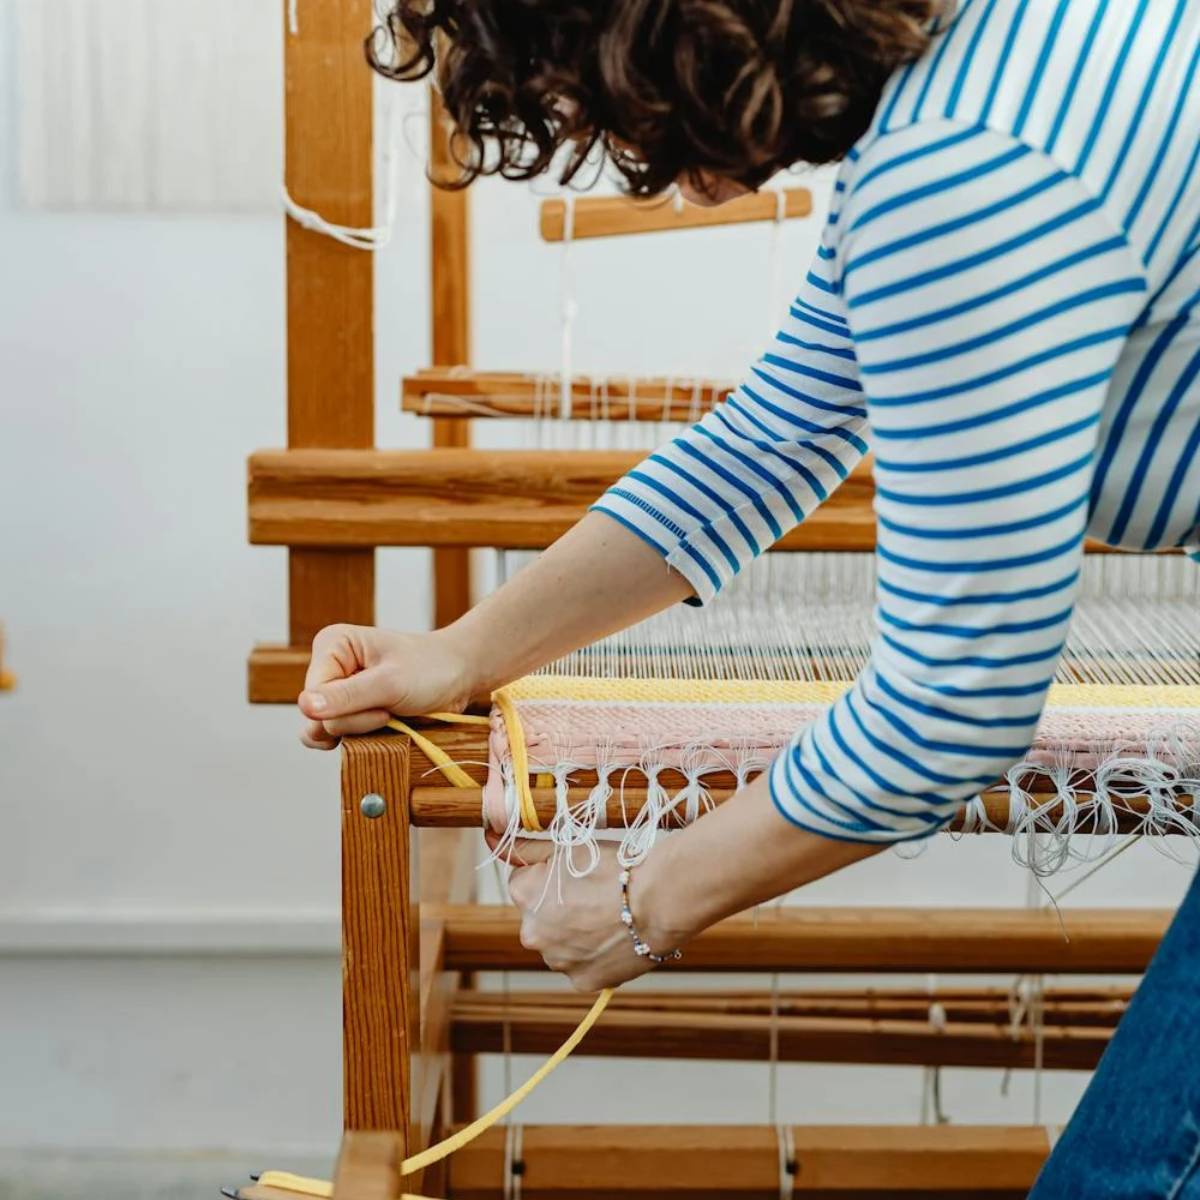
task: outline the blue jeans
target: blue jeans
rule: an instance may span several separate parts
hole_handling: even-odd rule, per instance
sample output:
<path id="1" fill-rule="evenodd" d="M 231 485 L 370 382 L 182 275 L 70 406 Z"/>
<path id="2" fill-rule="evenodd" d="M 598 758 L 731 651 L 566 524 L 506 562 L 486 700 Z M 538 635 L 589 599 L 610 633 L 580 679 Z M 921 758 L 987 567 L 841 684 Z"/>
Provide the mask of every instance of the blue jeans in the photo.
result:
<path id="1" fill-rule="evenodd" d="M 1037 1180 L 1028 1200 L 1200 1200 L 1200 876 L 1195 880 L 1121 1022 L 1075 1114 Z"/>

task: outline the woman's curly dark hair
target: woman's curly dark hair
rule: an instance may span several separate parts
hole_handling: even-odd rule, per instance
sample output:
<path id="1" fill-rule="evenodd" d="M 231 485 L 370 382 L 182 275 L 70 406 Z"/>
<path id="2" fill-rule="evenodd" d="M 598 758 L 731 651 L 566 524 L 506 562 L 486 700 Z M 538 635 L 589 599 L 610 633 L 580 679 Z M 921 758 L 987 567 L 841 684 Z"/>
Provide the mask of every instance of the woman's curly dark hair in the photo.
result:
<path id="1" fill-rule="evenodd" d="M 937 0 L 397 0 L 366 49 L 373 68 L 392 79 L 413 80 L 435 72 L 444 106 L 455 128 L 454 153 L 463 185 L 484 174 L 527 180 L 550 171 L 564 148 L 561 182 L 572 180 L 598 144 L 623 176 L 632 195 L 657 195 L 682 179 L 702 188 L 706 180 L 725 179 L 755 188 L 776 172 L 798 163 L 819 164 L 841 160 L 870 124 L 884 84 L 893 71 L 923 53 Z"/>

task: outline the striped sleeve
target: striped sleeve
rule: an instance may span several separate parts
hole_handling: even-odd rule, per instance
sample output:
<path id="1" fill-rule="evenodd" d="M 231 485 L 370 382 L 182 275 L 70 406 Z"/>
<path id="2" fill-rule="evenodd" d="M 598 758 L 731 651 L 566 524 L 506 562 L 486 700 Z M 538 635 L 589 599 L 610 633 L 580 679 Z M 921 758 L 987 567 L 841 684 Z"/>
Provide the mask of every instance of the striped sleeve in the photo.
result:
<path id="1" fill-rule="evenodd" d="M 833 492 L 865 454 L 866 408 L 847 326 L 838 304 L 831 303 L 834 219 L 806 281 L 770 347 L 728 401 L 642 463 L 603 495 L 593 508 L 621 522 L 651 544 L 691 583 L 698 601 L 707 603 L 738 571 L 811 513 Z"/>
<path id="2" fill-rule="evenodd" d="M 1126 338 L 1145 302 L 1146 282 L 1138 261 L 1087 190 L 1047 158 L 1000 134 L 931 121 L 884 137 L 865 152 L 847 202 L 839 257 L 839 286 L 864 388 L 876 455 L 878 542 L 877 636 L 872 659 L 851 690 L 777 759 L 771 771 L 771 792 L 779 810 L 800 827 L 837 839 L 886 842 L 925 836 L 1026 753 L 1035 733 L 1070 621 L 1088 516 L 1090 488 L 1106 392 Z"/>

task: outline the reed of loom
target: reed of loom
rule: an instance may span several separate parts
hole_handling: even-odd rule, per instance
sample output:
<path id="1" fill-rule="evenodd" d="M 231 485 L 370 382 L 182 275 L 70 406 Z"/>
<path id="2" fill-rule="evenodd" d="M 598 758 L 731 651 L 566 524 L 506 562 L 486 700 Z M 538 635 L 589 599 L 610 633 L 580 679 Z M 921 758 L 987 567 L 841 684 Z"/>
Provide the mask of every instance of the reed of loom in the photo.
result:
<path id="1" fill-rule="evenodd" d="M 475 1114 L 474 1054 L 497 1051 L 508 1033 L 514 1050 L 545 1053 L 579 1020 L 579 1001 L 559 993 L 534 993 L 505 1006 L 467 986 L 476 971 L 537 971 L 542 964 L 520 947 L 513 912 L 472 903 L 480 804 L 478 791 L 448 786 L 405 736 L 388 734 L 348 740 L 343 747 L 341 799 L 344 1098 L 345 1136 L 333 1189 L 338 1200 L 394 1200 L 404 1190 L 459 1197 L 507 1195 L 505 1172 L 521 1168 L 522 1195 L 594 1198 L 648 1194 L 761 1197 L 782 1195 L 781 1176 L 810 1198 L 937 1196 L 1015 1200 L 1026 1193 L 1048 1149 L 1046 1131 L 1026 1128 L 795 1128 L 781 1164 L 781 1132 L 767 1127 L 525 1127 L 517 1164 L 504 1130 L 492 1130 L 422 1178 L 399 1178 L 401 1160 Z M 372 257 L 287 222 L 287 448 L 256 452 L 249 461 L 250 542 L 289 548 L 289 617 L 286 643 L 255 648 L 249 660 L 249 696 L 255 703 L 291 703 L 301 688 L 312 636 L 328 623 L 374 623 L 374 548 L 419 545 L 435 549 L 435 623 L 446 624 L 470 605 L 469 548 L 541 548 L 559 536 L 640 456 L 621 451 L 472 451 L 465 415 L 531 415 L 536 397 L 532 377 L 471 372 L 468 195 L 432 191 L 432 367 L 404 383 L 404 407 L 434 416 L 432 450 L 387 451 L 374 448 Z M 1036 1055 L 1029 1029 L 1012 1032 L 1006 995 L 980 988 L 949 988 L 940 994 L 946 1027 L 930 1029 L 928 995 L 901 988 L 834 992 L 640 994 L 619 998 L 580 1051 L 593 1054 L 1028 1067 Z M 941 911 L 801 908 L 730 920 L 695 941 L 681 967 L 711 972 L 1139 974 L 1167 925 L 1168 913 L 1071 910 L 1062 920 L 1046 911 Z M 362 42 L 372 23 L 371 0 L 328 0 L 306 7 L 300 32 L 286 37 L 286 183 L 295 200 L 346 226 L 372 225 L 372 79 L 363 62 Z M 1049 989 L 1039 1050 L 1045 1066 L 1092 1067 L 1129 997 L 1129 987 Z M 776 201 L 753 198 L 717 211 L 599 200 L 578 202 L 573 218 L 575 238 L 776 218 Z M 864 468 L 782 545 L 797 549 L 870 550 L 875 543 L 869 472 Z M 623 396 L 636 415 L 677 417 L 722 400 L 725 384 L 642 380 Z M 429 730 L 459 761 L 487 758 L 478 730 Z M 552 202 L 543 208 L 543 235 L 563 237 L 564 212 Z M 577 381 L 575 416 L 587 416 L 594 384 Z M 434 109 L 434 166 L 446 168 L 445 141 Z M 809 195 L 788 193 L 787 215 L 807 214 Z M 1002 826 L 1006 799 L 997 791 L 988 802 Z M 552 814 L 553 794 L 536 790 L 539 813 Z"/>

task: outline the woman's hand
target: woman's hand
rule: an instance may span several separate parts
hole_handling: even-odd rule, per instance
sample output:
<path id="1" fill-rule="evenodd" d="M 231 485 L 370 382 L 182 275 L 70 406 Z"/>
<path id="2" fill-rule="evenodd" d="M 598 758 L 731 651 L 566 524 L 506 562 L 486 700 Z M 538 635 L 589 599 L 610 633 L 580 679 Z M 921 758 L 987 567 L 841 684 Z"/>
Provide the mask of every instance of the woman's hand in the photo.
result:
<path id="1" fill-rule="evenodd" d="M 511 862 L 510 895 L 521 916 L 521 945 L 540 954 L 549 968 L 567 976 L 577 991 L 592 992 L 618 986 L 653 969 L 655 964 L 634 953 L 632 936 L 621 920 L 620 870 L 614 846 L 601 846 L 599 864 L 585 878 L 574 878 L 559 866 L 554 868 L 557 877 L 551 877 L 550 859 L 553 848 L 548 842 L 523 840 L 502 860 Z M 687 931 L 672 932 L 660 927 L 646 902 L 653 855 L 641 866 L 633 869 L 629 890 L 631 906 L 639 933 L 658 954 L 675 949 L 693 935 Z M 496 835 L 488 832 L 488 841 L 495 849 Z"/>
<path id="2" fill-rule="evenodd" d="M 462 711 L 473 698 L 475 686 L 468 655 L 444 632 L 415 635 L 362 626 L 336 625 L 322 630 L 314 640 L 312 656 L 299 706 L 306 719 L 301 736 L 303 744 L 314 749 L 333 749 L 342 736 L 367 733 L 384 727 L 391 716 Z"/>

